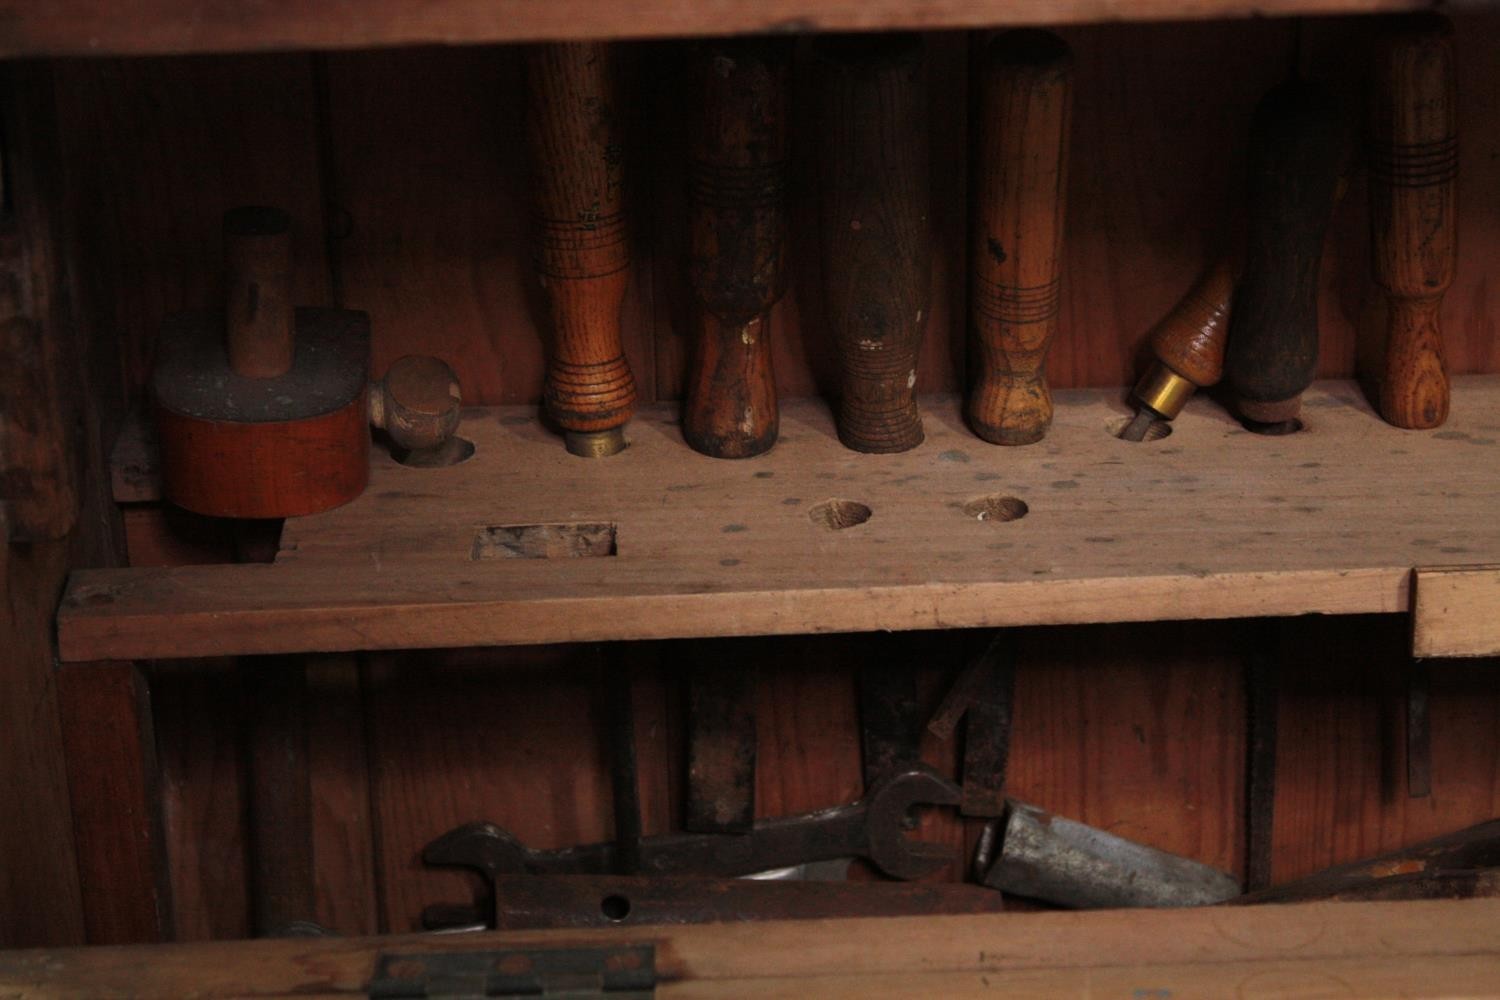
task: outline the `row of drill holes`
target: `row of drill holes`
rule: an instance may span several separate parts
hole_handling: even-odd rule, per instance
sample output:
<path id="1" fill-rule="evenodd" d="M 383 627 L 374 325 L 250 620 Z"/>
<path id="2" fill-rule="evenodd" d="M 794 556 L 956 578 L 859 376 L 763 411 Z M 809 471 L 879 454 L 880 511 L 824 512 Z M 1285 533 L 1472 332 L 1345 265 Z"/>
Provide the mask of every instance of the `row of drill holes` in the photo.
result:
<path id="1" fill-rule="evenodd" d="M 1264 436 L 1282 436 L 1299 432 L 1305 429 L 1300 419 L 1294 419 L 1285 422 L 1269 424 L 1261 424 L 1245 421 L 1244 426 L 1252 432 Z M 1172 434 L 1172 424 L 1165 420 L 1154 420 L 1150 425 L 1141 443 L 1158 441 Z M 1120 438 L 1132 422 L 1132 418 L 1120 418 L 1109 423 L 1106 429 L 1111 436 Z"/>
<path id="2" fill-rule="evenodd" d="M 842 530 L 867 522 L 873 513 L 870 507 L 856 501 L 841 499 L 832 499 L 814 506 L 809 513 L 810 519 L 816 524 L 829 530 Z M 1002 523 L 1020 519 L 1028 513 L 1030 507 L 1022 500 L 1014 496 L 991 495 L 972 500 L 962 506 L 962 510 L 965 516 L 984 522 Z"/>

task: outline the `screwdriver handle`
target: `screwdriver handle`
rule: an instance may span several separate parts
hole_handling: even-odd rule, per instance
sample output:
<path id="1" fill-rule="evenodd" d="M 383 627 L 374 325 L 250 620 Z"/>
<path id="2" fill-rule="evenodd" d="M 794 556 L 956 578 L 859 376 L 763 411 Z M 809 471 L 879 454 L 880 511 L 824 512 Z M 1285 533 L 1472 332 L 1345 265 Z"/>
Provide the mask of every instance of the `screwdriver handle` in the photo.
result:
<path id="1" fill-rule="evenodd" d="M 1276 425 L 1297 418 L 1301 396 L 1315 375 L 1319 340 L 1317 308 L 1319 275 L 1325 233 L 1336 203 L 1349 140 L 1349 123 L 1337 101 L 1320 86 L 1292 79 L 1271 89 L 1257 105 L 1250 135 L 1247 186 L 1246 259 L 1231 314 L 1225 373 L 1242 416 L 1252 424 Z"/>
<path id="2" fill-rule="evenodd" d="M 1056 332 L 1059 309 L 1074 61 L 1066 44 L 1055 35 L 1034 28 L 1006 32 L 989 43 L 979 69 L 978 155 L 975 181 L 978 211 L 971 228 L 971 344 L 976 370 L 966 403 L 966 418 L 976 434 L 994 444 L 1020 445 L 1040 441 L 1051 423 L 1053 408 L 1044 370 L 1047 351 Z"/>
<path id="3" fill-rule="evenodd" d="M 1458 156 L 1452 28 L 1447 19 L 1435 14 L 1407 17 L 1375 43 L 1369 113 L 1370 197 L 1373 260 L 1376 279 L 1388 296 L 1389 328 L 1379 402 L 1382 415 L 1392 425 L 1412 429 L 1436 428 L 1447 420 L 1450 389 L 1439 317 L 1442 296 L 1454 279 L 1456 257 Z"/>
<path id="4" fill-rule="evenodd" d="M 1166 419 L 1174 419 L 1195 390 L 1216 384 L 1222 378 L 1227 339 L 1227 331 L 1234 286 L 1234 266 L 1230 258 L 1222 258 L 1210 266 L 1176 305 L 1149 333 L 1149 342 L 1156 361 L 1135 388 L 1134 395 L 1143 404 Z"/>
<path id="5" fill-rule="evenodd" d="M 633 411 L 637 390 L 621 344 L 620 313 L 629 280 L 630 252 L 622 199 L 623 156 L 616 107 L 613 49 L 605 43 L 538 44 L 525 57 L 527 151 L 530 160 L 535 262 L 546 299 L 554 337 L 544 385 L 545 412 L 563 429 L 569 452 L 592 456 L 612 454 L 624 447 L 623 427 Z"/>
<path id="6" fill-rule="evenodd" d="M 840 441 L 853 450 L 870 453 L 902 452 L 922 443 L 924 435 L 915 395 L 917 355 L 929 308 L 931 262 L 928 217 L 929 180 L 928 115 L 920 34 L 901 33 L 835 37 L 818 42 L 818 117 L 822 258 L 825 304 L 839 359 L 840 389 L 836 423 Z"/>
<path id="7" fill-rule="evenodd" d="M 291 293 L 291 221 L 286 212 L 273 207 L 245 206 L 229 210 L 223 217 L 226 307 L 226 349 L 231 369 L 239 375 L 256 378 L 273 378 L 290 372 L 295 358 L 295 324 Z"/>
<path id="8" fill-rule="evenodd" d="M 692 56 L 689 85 L 693 106 L 689 138 L 690 278 L 697 302 L 698 326 L 683 417 L 684 438 L 696 451 L 718 458 L 746 458 L 765 452 L 774 444 L 779 428 L 770 339 L 770 311 L 783 294 L 786 234 L 787 96 L 790 50 L 787 40 L 719 40 L 701 45 Z"/>

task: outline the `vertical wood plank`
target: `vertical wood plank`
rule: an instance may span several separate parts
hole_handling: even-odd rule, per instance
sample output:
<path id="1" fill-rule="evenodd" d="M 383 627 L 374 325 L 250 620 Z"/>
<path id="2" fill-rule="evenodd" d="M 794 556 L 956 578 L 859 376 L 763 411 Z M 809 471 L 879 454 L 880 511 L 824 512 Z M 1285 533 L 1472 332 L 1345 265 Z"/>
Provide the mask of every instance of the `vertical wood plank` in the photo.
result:
<path id="1" fill-rule="evenodd" d="M 1494 817 L 1500 810 L 1500 675 L 1489 661 L 1433 661 L 1430 665 L 1431 795 L 1413 800 L 1406 792 L 1405 715 L 1408 660 L 1406 622 L 1399 616 L 1367 616 L 1329 621 L 1297 620 L 1289 624 L 1288 657 L 1283 666 L 1273 882 L 1282 882 L 1337 864 L 1397 848 Z"/>
<path id="2" fill-rule="evenodd" d="M 58 690 L 87 937 L 90 944 L 126 944 L 170 940 L 173 926 L 160 808 L 160 783 L 148 686 L 139 668 L 131 663 L 74 664 L 58 668 Z"/>
<path id="3" fill-rule="evenodd" d="M 152 710 L 158 736 L 162 804 L 174 919 L 174 939 L 187 941 L 247 938 L 251 935 L 247 835 L 247 789 L 241 713 L 246 701 L 234 660 L 192 660 L 163 663 L 152 669 Z"/>
<path id="4" fill-rule="evenodd" d="M 371 934 L 379 931 L 378 892 L 375 877 L 375 855 L 363 707 L 363 669 L 356 656 L 324 655 L 305 659 L 308 732 L 307 754 L 312 806 L 311 859 L 315 888 L 315 922 L 341 935 Z"/>

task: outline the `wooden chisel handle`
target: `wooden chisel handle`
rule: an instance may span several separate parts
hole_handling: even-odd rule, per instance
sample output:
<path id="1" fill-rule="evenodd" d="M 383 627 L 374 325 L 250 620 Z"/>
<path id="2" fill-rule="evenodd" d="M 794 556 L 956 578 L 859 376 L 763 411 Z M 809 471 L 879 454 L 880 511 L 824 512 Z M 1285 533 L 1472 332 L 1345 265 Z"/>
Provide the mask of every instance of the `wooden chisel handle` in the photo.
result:
<path id="1" fill-rule="evenodd" d="M 624 447 L 623 427 L 632 413 L 636 397 L 635 384 L 621 344 L 620 313 L 629 280 L 630 252 L 622 198 L 623 161 L 617 112 L 612 47 L 601 42 L 537 45 L 526 54 L 526 140 L 530 164 L 536 266 L 547 301 L 554 336 L 543 390 L 547 414 L 562 428 L 569 452 L 589 456 L 613 455 Z"/>
<path id="2" fill-rule="evenodd" d="M 689 84 L 694 111 L 690 119 L 689 191 L 691 212 L 690 277 L 697 301 L 699 320 L 683 418 L 684 437 L 692 448 L 715 458 L 745 458 L 766 452 L 774 443 L 779 429 L 769 332 L 771 309 L 783 293 L 786 234 L 787 86 L 790 50 L 787 41 L 753 39 L 706 42 L 694 53 Z"/>
<path id="3" fill-rule="evenodd" d="M 1234 286 L 1234 265 L 1227 257 L 1213 263 L 1174 307 L 1150 332 L 1150 347 L 1156 361 L 1135 387 L 1133 394 L 1140 403 L 1162 418 L 1174 420 L 1195 390 L 1216 384 L 1222 378 L 1227 339 L 1227 329 Z"/>
<path id="4" fill-rule="evenodd" d="M 1336 203 L 1349 140 L 1348 120 L 1337 102 L 1321 87 L 1294 79 L 1276 86 L 1261 99 L 1254 116 L 1248 152 L 1246 258 L 1231 314 L 1225 372 L 1240 413 L 1252 427 L 1281 427 L 1298 416 L 1301 395 L 1314 378 L 1318 354 L 1319 334 L 1317 309 L 1319 272 L 1326 230 Z"/>
<path id="5" fill-rule="evenodd" d="M 980 64 L 978 105 L 977 212 L 971 231 L 971 339 L 976 367 L 966 406 L 967 421 L 978 436 L 995 444 L 1022 445 L 1041 440 L 1051 423 L 1053 407 L 1045 376 L 1045 358 L 1058 326 L 1074 61 L 1065 42 L 1047 31 L 1024 29 L 1004 33 L 990 43 Z"/>
<path id="6" fill-rule="evenodd" d="M 915 396 L 917 355 L 929 308 L 930 260 L 927 106 L 920 35 L 902 33 L 831 38 L 818 42 L 818 122 L 823 284 L 826 307 L 839 358 L 840 386 L 837 426 L 840 441 L 853 450 L 872 453 L 905 451 L 923 442 L 923 430 Z"/>
<path id="7" fill-rule="evenodd" d="M 1457 146 L 1455 80 L 1451 24 L 1438 14 L 1407 17 L 1376 42 L 1370 94 L 1369 133 L 1371 225 L 1375 276 L 1389 298 L 1389 327 L 1379 403 L 1383 418 L 1401 428 L 1424 429 L 1440 426 L 1449 414 L 1450 389 L 1439 319 L 1442 296 L 1454 279 L 1456 255 L 1458 150 Z"/>
<path id="8" fill-rule="evenodd" d="M 226 346 L 230 367 L 238 374 L 259 379 L 285 375 L 293 366 L 295 347 L 294 310 L 291 300 L 291 219 L 284 211 L 272 207 L 248 206 L 231 209 L 223 217 L 226 294 Z"/>

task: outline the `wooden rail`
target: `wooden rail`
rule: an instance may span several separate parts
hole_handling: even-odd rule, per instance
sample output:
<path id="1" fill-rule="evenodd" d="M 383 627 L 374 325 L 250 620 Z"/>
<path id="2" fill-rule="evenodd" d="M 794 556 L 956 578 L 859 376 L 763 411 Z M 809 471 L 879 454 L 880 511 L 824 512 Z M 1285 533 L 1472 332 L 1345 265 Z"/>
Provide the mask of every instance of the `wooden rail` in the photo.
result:
<path id="1" fill-rule="evenodd" d="M 358 48 L 404 45 L 443 45 L 573 39 L 662 37 L 719 34 L 848 30 L 960 28 L 1011 25 L 1320 15 L 1430 9 L 1424 0 L 721 0 L 711 3 L 700 0 L 369 0 L 334 3 L 323 0 L 0 0 L 0 56 L 151 54 Z"/>
<path id="2" fill-rule="evenodd" d="M 555 946 L 574 947 L 653 943 L 658 996 L 671 997 L 1108 996 L 1112 997 L 1345 996 L 1495 996 L 1500 982 L 1500 947 L 1493 932 L 1500 915 L 1500 900 L 1442 902 L 1300 904 L 1179 910 L 1068 912 L 860 919 L 378 938 L 318 938 L 0 953 L 0 992 L 17 999 L 86 997 L 337 997 L 366 995 L 378 955 Z"/>

